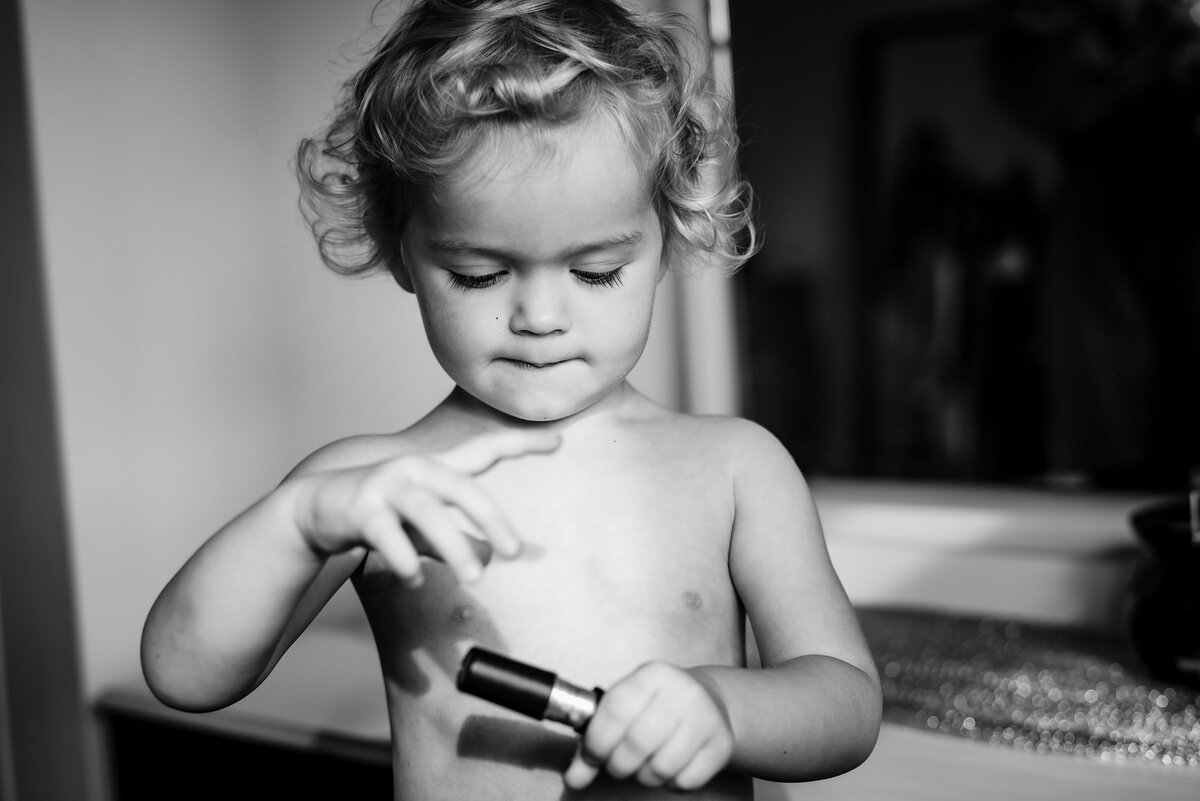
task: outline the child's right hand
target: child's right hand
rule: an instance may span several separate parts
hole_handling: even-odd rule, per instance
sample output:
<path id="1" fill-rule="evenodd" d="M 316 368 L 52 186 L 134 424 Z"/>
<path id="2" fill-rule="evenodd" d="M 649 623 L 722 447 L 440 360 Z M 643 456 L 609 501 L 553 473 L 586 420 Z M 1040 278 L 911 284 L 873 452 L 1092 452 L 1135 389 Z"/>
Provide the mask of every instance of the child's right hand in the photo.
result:
<path id="1" fill-rule="evenodd" d="M 519 555 L 522 543 L 495 502 L 471 477 L 484 473 L 502 459 L 553 451 L 561 442 L 558 434 L 542 431 L 503 431 L 473 439 L 440 453 L 406 455 L 366 466 L 308 474 L 297 478 L 296 525 L 309 547 L 320 554 L 336 554 L 362 545 L 376 550 L 402 580 L 414 588 L 423 582 L 422 555 L 445 561 L 462 581 L 471 582 L 480 577 L 489 547 L 479 548 L 481 540 L 505 558 Z"/>

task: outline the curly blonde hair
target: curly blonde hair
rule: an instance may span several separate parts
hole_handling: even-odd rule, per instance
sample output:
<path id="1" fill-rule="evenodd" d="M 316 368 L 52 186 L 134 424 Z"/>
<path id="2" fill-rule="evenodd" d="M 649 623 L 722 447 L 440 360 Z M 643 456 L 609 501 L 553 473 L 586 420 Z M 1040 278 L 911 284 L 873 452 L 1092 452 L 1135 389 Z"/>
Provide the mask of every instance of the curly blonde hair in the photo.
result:
<path id="1" fill-rule="evenodd" d="M 321 136 L 300 141 L 295 167 L 301 184 L 301 206 L 327 267 L 346 275 L 364 274 L 385 266 L 397 278 L 403 270 L 400 237 L 416 203 L 468 157 L 500 133 L 524 126 L 543 128 L 570 124 L 598 109 L 610 113 L 641 162 L 664 233 L 664 257 L 669 264 L 737 270 L 758 248 L 749 187 L 740 177 L 736 165 L 737 139 L 729 103 L 715 92 L 710 74 L 694 67 L 687 48 L 703 53 L 698 37 L 683 16 L 636 11 L 615 0 L 420 0 L 396 20 L 363 67 L 345 83 L 331 123 Z"/>

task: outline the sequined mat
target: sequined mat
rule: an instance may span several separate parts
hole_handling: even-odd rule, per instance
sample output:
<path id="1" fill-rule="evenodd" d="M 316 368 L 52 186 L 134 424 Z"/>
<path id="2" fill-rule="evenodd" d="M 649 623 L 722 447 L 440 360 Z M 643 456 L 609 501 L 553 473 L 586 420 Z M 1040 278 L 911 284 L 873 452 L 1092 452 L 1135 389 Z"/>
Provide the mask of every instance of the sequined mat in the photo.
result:
<path id="1" fill-rule="evenodd" d="M 1200 689 L 1156 680 L 1143 672 L 1128 645 L 1120 638 L 1089 631 L 921 610 L 862 608 L 857 613 L 881 674 L 886 721 L 1038 753 L 1067 753 L 1108 761 L 1151 761 L 1200 768 Z"/>

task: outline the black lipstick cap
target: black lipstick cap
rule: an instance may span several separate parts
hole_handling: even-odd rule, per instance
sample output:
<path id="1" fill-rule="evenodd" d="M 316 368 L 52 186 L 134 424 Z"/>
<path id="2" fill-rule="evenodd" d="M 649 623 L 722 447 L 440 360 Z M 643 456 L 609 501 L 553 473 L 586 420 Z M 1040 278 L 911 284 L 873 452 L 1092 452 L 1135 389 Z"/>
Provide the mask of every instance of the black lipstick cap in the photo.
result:
<path id="1" fill-rule="evenodd" d="M 462 662 L 457 678 L 457 686 L 459 690 L 495 703 L 539 720 L 545 717 L 551 693 L 557 678 L 555 674 L 474 646 L 468 652 Z"/>

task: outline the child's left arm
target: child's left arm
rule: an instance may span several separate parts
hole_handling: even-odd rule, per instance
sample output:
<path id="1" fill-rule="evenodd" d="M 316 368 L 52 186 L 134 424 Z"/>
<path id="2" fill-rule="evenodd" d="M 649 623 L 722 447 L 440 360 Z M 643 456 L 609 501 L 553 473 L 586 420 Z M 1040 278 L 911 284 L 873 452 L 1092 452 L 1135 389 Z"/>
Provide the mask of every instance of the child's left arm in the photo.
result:
<path id="1" fill-rule="evenodd" d="M 853 610 L 830 561 L 817 514 L 800 470 L 780 443 L 759 426 L 739 420 L 731 447 L 736 517 L 730 549 L 730 572 L 751 623 L 763 669 L 710 666 L 682 668 L 663 663 L 648 663 L 609 688 L 582 741 L 580 751 L 565 775 L 568 785 L 579 788 L 589 783 L 601 767 L 619 778 L 635 778 L 643 784 L 685 790 L 700 787 L 722 770 L 729 769 L 766 779 L 791 782 L 831 777 L 860 765 L 873 750 L 881 720 L 881 695 L 877 671 Z"/>

